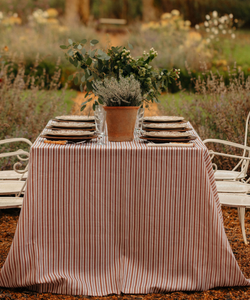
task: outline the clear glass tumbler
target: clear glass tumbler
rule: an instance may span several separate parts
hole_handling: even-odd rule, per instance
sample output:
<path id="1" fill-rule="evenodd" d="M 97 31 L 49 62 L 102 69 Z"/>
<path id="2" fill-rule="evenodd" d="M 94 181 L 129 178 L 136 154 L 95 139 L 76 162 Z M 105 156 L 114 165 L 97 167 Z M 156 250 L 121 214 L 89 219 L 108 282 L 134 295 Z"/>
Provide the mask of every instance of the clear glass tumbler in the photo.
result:
<path id="1" fill-rule="evenodd" d="M 99 106 L 96 106 L 94 114 L 95 116 L 95 121 L 97 136 L 98 134 L 97 143 L 99 145 L 105 145 L 105 138 L 104 140 L 105 133 L 106 113 L 102 106 L 98 105 Z"/>
<path id="2" fill-rule="evenodd" d="M 142 126 L 143 122 L 144 114 L 145 109 L 142 107 L 141 106 L 138 110 L 137 115 L 135 127 L 135 140 L 138 141 L 140 140 L 141 130 L 142 132 Z"/>

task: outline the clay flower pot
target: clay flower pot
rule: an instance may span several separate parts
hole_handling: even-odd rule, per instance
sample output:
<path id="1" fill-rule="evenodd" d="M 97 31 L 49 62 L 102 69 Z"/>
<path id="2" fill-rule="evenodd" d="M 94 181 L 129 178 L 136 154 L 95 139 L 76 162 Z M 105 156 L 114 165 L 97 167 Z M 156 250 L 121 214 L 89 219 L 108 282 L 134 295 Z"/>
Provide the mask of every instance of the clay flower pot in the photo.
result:
<path id="1" fill-rule="evenodd" d="M 106 118 L 108 133 L 108 140 L 112 142 L 132 141 L 134 138 L 134 130 L 136 121 L 137 113 L 139 107 L 133 106 L 105 106 L 103 107 L 107 114 L 106 113 Z"/>

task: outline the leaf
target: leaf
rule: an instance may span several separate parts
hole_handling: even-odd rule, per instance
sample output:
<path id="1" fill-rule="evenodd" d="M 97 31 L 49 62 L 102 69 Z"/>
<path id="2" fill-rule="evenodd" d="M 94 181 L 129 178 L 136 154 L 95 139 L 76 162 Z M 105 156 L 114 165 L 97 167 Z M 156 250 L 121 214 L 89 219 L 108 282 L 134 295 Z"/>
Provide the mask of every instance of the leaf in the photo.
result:
<path id="1" fill-rule="evenodd" d="M 74 84 L 77 85 L 78 83 L 78 77 L 77 75 L 74 79 Z"/>
<path id="2" fill-rule="evenodd" d="M 72 45 L 73 43 L 74 42 L 70 39 L 68 39 L 69 44 Z"/>
<path id="3" fill-rule="evenodd" d="M 90 100 L 89 99 L 87 100 L 82 103 L 81 102 L 81 106 L 86 105 Z"/>
<path id="4" fill-rule="evenodd" d="M 87 91 L 92 91 L 92 82 L 87 81 L 86 83 L 87 87 Z"/>
<path id="5" fill-rule="evenodd" d="M 87 51 L 86 50 L 84 47 L 81 51 L 83 55 L 85 55 Z"/>
<path id="6" fill-rule="evenodd" d="M 81 78 L 81 82 L 85 82 L 86 81 L 85 76 L 84 74 Z"/>
<path id="7" fill-rule="evenodd" d="M 60 48 L 62 49 L 66 49 L 69 48 L 65 45 L 60 45 Z"/>
<path id="8" fill-rule="evenodd" d="M 73 78 L 73 75 L 71 75 L 73 74 L 69 75 L 68 79 L 70 82 Z"/>
<path id="9" fill-rule="evenodd" d="M 82 49 L 82 46 L 80 44 L 76 47 L 80 50 Z"/>
<path id="10" fill-rule="evenodd" d="M 74 54 L 72 50 L 70 49 L 67 53 L 71 56 Z"/>
<path id="11" fill-rule="evenodd" d="M 89 57 L 86 62 L 87 65 L 90 66 L 92 62 L 92 59 Z"/>
<path id="12" fill-rule="evenodd" d="M 85 98 L 87 98 L 89 96 L 89 92 L 87 92 L 84 97 Z"/>
<path id="13" fill-rule="evenodd" d="M 98 102 L 102 105 L 103 105 L 103 102 L 101 98 L 98 98 Z"/>
<path id="14" fill-rule="evenodd" d="M 84 85 L 80 84 L 80 90 L 83 94 L 83 86 Z"/>
<path id="15" fill-rule="evenodd" d="M 111 57 L 107 55 L 104 59 L 105 60 L 107 60 L 108 61 Z"/>
<path id="16" fill-rule="evenodd" d="M 90 81 L 94 79 L 93 75 L 92 74 L 89 78 L 88 76 L 88 81 Z"/>
<path id="17" fill-rule="evenodd" d="M 83 39 L 83 41 L 82 39 L 80 43 L 82 44 L 86 44 L 87 40 L 88 39 Z"/>
<path id="18" fill-rule="evenodd" d="M 95 112 L 95 105 L 96 107 L 95 102 L 92 107 Z"/>
<path id="19" fill-rule="evenodd" d="M 81 111 L 83 111 L 86 107 L 86 105 L 83 105 L 80 110 Z"/>
<path id="20" fill-rule="evenodd" d="M 128 47 L 131 49 L 133 49 L 133 48 L 132 44 L 128 43 Z"/>
<path id="21" fill-rule="evenodd" d="M 95 46 L 94 45 L 99 43 L 99 41 L 95 39 L 94 39 L 90 41 L 91 46 Z"/>

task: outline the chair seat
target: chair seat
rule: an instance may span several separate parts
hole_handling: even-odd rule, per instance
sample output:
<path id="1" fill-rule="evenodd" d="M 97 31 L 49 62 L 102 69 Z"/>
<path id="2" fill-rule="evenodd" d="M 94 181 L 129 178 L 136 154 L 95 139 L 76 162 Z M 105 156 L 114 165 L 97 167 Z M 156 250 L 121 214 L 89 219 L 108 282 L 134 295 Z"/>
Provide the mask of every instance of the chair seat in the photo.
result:
<path id="1" fill-rule="evenodd" d="M 22 189 L 25 183 L 25 181 L 21 181 L 7 180 L 1 180 L 0 183 L 0 195 L 9 195 L 19 193 Z M 25 191 L 25 188 L 24 189 Z"/>
<path id="2" fill-rule="evenodd" d="M 218 192 L 221 193 L 250 193 L 250 184 L 247 184 L 236 181 L 216 181 L 217 189 Z"/>
<path id="3" fill-rule="evenodd" d="M 246 177 L 242 174 L 240 174 L 241 172 L 226 170 L 217 170 L 217 172 L 216 170 L 214 174 L 215 176 L 215 180 L 233 180 L 237 178 L 237 180 L 240 180 Z"/>
<path id="4" fill-rule="evenodd" d="M 21 197 L 4 197 L 0 196 L 0 209 L 5 209 L 17 207 L 15 208 L 21 208 L 23 200 L 23 198 Z"/>
<path id="5" fill-rule="evenodd" d="M 19 180 L 22 176 L 22 175 L 23 175 L 23 177 L 22 179 L 24 180 L 28 179 L 27 178 L 28 173 L 27 172 L 24 174 L 25 175 L 21 174 L 20 174 L 13 170 L 7 170 L 3 171 L 0 171 L 0 180 Z"/>
<path id="6" fill-rule="evenodd" d="M 221 204 L 226 206 L 241 207 L 250 207 L 250 195 L 235 193 L 236 194 L 230 193 L 219 193 L 219 200 Z"/>

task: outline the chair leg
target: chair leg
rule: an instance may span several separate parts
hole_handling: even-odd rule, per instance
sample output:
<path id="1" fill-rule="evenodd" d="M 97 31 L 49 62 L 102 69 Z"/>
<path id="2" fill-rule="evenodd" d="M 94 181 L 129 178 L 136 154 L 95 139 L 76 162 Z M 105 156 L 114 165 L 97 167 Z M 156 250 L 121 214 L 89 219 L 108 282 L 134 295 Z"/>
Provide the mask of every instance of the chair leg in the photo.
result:
<path id="1" fill-rule="evenodd" d="M 245 207 L 239 207 L 237 208 L 238 212 L 238 215 L 241 229 L 244 242 L 247 245 L 248 244 L 245 231 Z"/>

